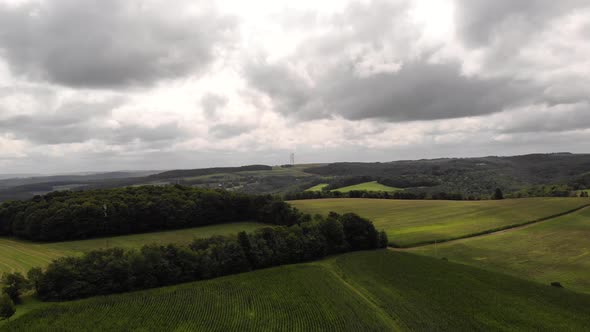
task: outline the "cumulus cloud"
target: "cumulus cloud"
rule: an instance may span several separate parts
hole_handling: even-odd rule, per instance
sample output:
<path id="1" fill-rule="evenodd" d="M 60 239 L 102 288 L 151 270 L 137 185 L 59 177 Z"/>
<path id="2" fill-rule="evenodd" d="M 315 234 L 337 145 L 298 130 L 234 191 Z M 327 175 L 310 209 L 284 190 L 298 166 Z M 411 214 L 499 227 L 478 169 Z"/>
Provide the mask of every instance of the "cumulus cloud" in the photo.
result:
<path id="1" fill-rule="evenodd" d="M 186 136 L 187 132 L 176 123 L 163 123 L 152 125 L 114 121 L 112 117 L 113 110 L 125 104 L 126 99 L 121 97 L 112 97 L 105 100 L 90 101 L 86 100 L 71 100 L 55 105 L 46 105 L 44 110 L 31 114 L 2 116 L 0 112 L 0 131 L 16 139 L 29 141 L 35 144 L 50 145 L 81 143 L 93 140 L 106 142 L 110 144 L 125 144 L 136 141 L 152 143 L 162 141 L 169 141 Z"/>
<path id="2" fill-rule="evenodd" d="M 590 4 L 580 0 L 548 1 L 418 0 L 282 1 L 246 2 L 234 0 L 178 1 L 172 4 L 159 0 L 136 1 L 96 0 L 0 0 L 0 165 L 1 169 L 36 172 L 39 164 L 55 171 L 106 168 L 183 168 L 254 163 L 283 164 L 293 150 L 301 162 L 364 161 L 561 151 L 585 152 L 590 135 Z"/>
<path id="3" fill-rule="evenodd" d="M 235 137 L 248 132 L 254 129 L 254 126 L 246 124 L 218 124 L 213 126 L 209 129 L 209 133 L 215 138 L 224 139 Z"/>
<path id="4" fill-rule="evenodd" d="M 0 3 L 0 53 L 8 62 L 12 71 L 36 79 L 41 79 L 67 86 L 91 88 L 114 88 L 149 85 L 159 80 L 184 76 L 204 69 L 210 64 L 214 57 L 216 47 L 230 39 L 235 25 L 235 19 L 218 13 L 208 1 L 200 2 L 201 6 L 195 10 L 186 3 L 176 3 L 172 5 L 165 1 L 71 0 L 29 2 L 16 6 Z"/>
<path id="5" fill-rule="evenodd" d="M 227 104 L 228 100 L 227 98 L 216 94 L 210 93 L 206 93 L 201 99 L 200 103 L 203 110 L 205 114 L 208 118 L 213 118 L 217 117 L 219 109 L 223 107 Z"/>
<path id="6" fill-rule="evenodd" d="M 539 28 L 544 26 L 556 19 L 574 12 L 580 8 L 588 5 L 587 1 L 581 0 L 562 0 L 558 1 L 548 0 L 521 0 L 517 1 L 505 0 L 488 1 L 484 0 L 456 0 L 457 26 L 460 36 L 464 38 L 467 43 L 476 47 L 483 46 L 493 42 L 493 39 L 511 39 L 515 36 L 525 38 L 539 31 Z"/>
<path id="7" fill-rule="evenodd" d="M 441 64 L 418 61 L 404 63 L 396 72 L 384 72 L 366 76 L 359 76 L 350 68 L 336 68 L 311 83 L 283 67 L 263 65 L 250 68 L 252 85 L 267 94 L 275 103 L 279 111 L 305 119 L 311 119 L 321 117 L 340 116 L 352 120 L 376 118 L 391 121 L 404 121 L 454 118 L 492 113 L 537 99 L 542 97 L 542 90 L 528 82 L 508 79 L 484 79 L 462 74 L 460 66 L 454 62 Z"/>

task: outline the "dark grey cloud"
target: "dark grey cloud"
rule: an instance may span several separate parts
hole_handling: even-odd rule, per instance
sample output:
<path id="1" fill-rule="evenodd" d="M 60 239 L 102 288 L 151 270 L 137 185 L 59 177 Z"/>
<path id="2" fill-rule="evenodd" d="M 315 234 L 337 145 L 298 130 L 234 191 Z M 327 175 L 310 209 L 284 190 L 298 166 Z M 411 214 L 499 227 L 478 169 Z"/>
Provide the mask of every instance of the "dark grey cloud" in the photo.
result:
<path id="1" fill-rule="evenodd" d="M 8 133 L 19 139 L 25 139 L 40 144 L 53 144 L 82 142 L 90 139 L 97 135 L 100 127 L 99 123 L 107 118 L 111 113 L 112 109 L 122 104 L 125 100 L 121 98 L 114 98 L 109 100 L 100 102 L 90 102 L 76 101 L 65 103 L 54 110 L 49 109 L 30 114 L 14 115 L 5 116 L 0 118 L 0 128 L 3 133 Z M 46 106 L 50 109 L 50 104 Z"/>
<path id="2" fill-rule="evenodd" d="M 515 35 L 527 36 L 532 33 L 541 31 L 540 27 L 546 25 L 555 19 L 574 12 L 581 7 L 588 6 L 587 0 L 501 0 L 456 0 L 456 24 L 459 33 L 464 39 L 468 45 L 477 47 L 489 44 L 494 37 L 503 38 L 511 38 Z"/>
<path id="3" fill-rule="evenodd" d="M 27 3 L 16 7 L 0 3 L 0 56 L 4 57 L 15 74 L 23 74 L 30 78 L 46 80 L 71 87 L 106 88 L 149 85 L 159 80 L 182 76 L 202 70 L 213 60 L 216 46 L 230 38 L 236 23 L 234 19 L 220 14 L 208 6 L 208 1 L 203 2 L 204 11 L 197 15 L 187 15 L 180 6 L 163 3 L 145 1 L 91 0 L 57 0 Z"/>
<path id="4" fill-rule="evenodd" d="M 157 144 L 164 143 L 188 137 L 188 132 L 179 126 L 178 123 L 172 122 L 167 123 L 163 123 L 153 127 L 134 124 L 123 124 L 122 126 L 112 129 L 104 130 L 105 136 L 104 140 L 112 144 L 124 144 L 136 141 L 152 144 Z"/>
<path id="5" fill-rule="evenodd" d="M 554 1 L 548 0 L 496 1 L 474 0 L 456 0 L 456 25 L 468 52 L 486 46 L 475 62 L 481 67 L 466 74 L 462 57 L 443 56 L 447 45 L 435 42 L 428 44 L 421 41 L 420 28 L 408 19 L 408 1 L 374 1 L 354 3 L 325 21 L 315 19 L 326 26 L 319 35 L 312 34 L 301 42 L 294 54 L 275 62 L 248 61 L 243 72 L 251 87 L 267 96 L 277 111 L 297 119 L 310 120 L 322 118 L 341 117 L 351 120 L 380 119 L 392 122 L 456 118 L 486 115 L 526 105 L 548 105 L 570 104 L 588 101 L 587 79 L 575 84 L 563 84 L 577 78 L 573 73 L 561 73 L 561 81 L 552 76 L 561 71 L 553 67 L 543 68 L 543 55 L 535 53 L 533 61 L 520 57 L 520 50 L 531 34 L 539 34 L 544 31 L 542 27 L 586 5 L 586 1 L 574 0 Z"/>
<path id="6" fill-rule="evenodd" d="M 327 73 L 310 86 L 303 78 L 281 66 L 273 65 L 258 65 L 249 67 L 248 71 L 251 84 L 271 98 L 281 113 L 304 119 L 310 119 L 337 116 L 352 120 L 369 119 L 373 118 L 393 121 L 432 120 L 489 114 L 534 101 L 542 93 L 542 89 L 527 82 L 509 79 L 485 78 L 462 75 L 460 66 L 456 63 L 435 64 L 421 61 L 405 63 L 397 72 L 383 72 L 367 76 L 360 76 L 353 70 L 354 64 L 347 68 L 340 67 Z"/>
<path id="7" fill-rule="evenodd" d="M 554 106 L 539 105 L 523 110 L 499 115 L 499 121 L 493 122 L 494 127 L 501 133 L 507 133 L 511 134 L 520 133 L 536 133 L 540 135 L 550 132 L 560 132 L 582 130 L 590 128 L 590 103 L 578 103 L 580 104 L 566 105 L 565 104 Z"/>
<path id="8" fill-rule="evenodd" d="M 219 124 L 213 126 L 208 130 L 209 134 L 213 136 L 214 138 L 223 139 L 231 138 L 249 132 L 255 128 L 251 125 L 233 124 Z"/>
<path id="9" fill-rule="evenodd" d="M 0 133 L 9 134 L 18 139 L 26 140 L 38 144 L 57 144 L 80 143 L 92 140 L 99 140 L 114 144 L 125 144 L 137 141 L 141 142 L 152 143 L 175 140 L 187 136 L 187 132 L 176 123 L 161 123 L 154 126 L 150 126 L 131 123 L 123 123 L 113 126 L 108 123 L 113 109 L 124 104 L 127 99 L 121 98 L 112 98 L 105 101 L 96 102 L 84 101 L 74 101 L 65 103 L 56 109 L 23 115 L 15 115 L 0 117 Z"/>

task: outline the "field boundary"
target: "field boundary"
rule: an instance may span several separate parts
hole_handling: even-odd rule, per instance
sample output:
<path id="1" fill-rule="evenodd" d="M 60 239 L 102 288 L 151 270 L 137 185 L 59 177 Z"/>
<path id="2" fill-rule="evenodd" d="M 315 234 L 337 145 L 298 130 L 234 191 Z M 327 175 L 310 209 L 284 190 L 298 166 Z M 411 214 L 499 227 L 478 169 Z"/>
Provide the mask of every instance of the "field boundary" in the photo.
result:
<path id="1" fill-rule="evenodd" d="M 403 246 L 398 245 L 392 242 L 387 245 L 391 248 L 402 249 L 410 249 L 434 244 L 445 243 L 464 239 L 496 234 L 505 231 L 519 229 L 534 224 L 553 219 L 579 211 L 588 207 L 590 207 L 590 203 L 588 203 L 578 207 L 556 214 L 522 223 L 508 225 L 470 234 L 445 239 L 429 240 Z"/>

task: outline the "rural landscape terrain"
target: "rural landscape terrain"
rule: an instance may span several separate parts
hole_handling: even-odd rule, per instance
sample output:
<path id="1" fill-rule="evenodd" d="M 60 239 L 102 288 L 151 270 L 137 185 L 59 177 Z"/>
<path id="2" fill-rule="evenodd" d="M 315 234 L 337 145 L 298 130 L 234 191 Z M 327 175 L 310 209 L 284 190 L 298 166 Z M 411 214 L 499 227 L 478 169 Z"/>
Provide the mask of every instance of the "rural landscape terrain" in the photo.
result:
<path id="1" fill-rule="evenodd" d="M 0 0 L 0 332 L 259 332 L 374 331 L 427 332 L 590 332 L 590 0 L 254 0 Z"/>
<path id="2" fill-rule="evenodd" d="M 22 200 L 12 199 L 0 204 L 0 240 L 3 289 L 14 295 L 15 311 L 8 320 L 0 321 L 0 330 L 12 331 L 245 330 L 412 330 L 561 330 L 584 331 L 590 322 L 590 199 L 586 195 L 587 156 L 558 154 L 515 157 L 510 159 L 544 161 L 514 174 L 509 183 L 523 182 L 522 187 L 494 187 L 474 198 L 463 191 L 443 192 L 421 191 L 402 182 L 411 177 L 398 170 L 399 163 L 265 166 L 168 171 L 135 178 L 94 180 L 92 187 L 64 188 Z M 251 184 L 266 183 L 265 177 L 297 178 L 287 191 L 253 193 L 238 182 L 245 177 L 257 179 Z M 545 184 L 523 181 L 565 162 L 574 170 Z M 14 178 L 4 182 L 35 182 L 37 178 Z M 438 177 L 438 190 L 449 187 L 444 177 Z M 176 277 L 165 278 L 156 272 L 159 268 Z M 234 178 L 236 186 L 226 189 L 228 180 Z M 370 225 L 368 233 L 358 233 L 366 224 Z M 373 247 L 374 251 L 349 252 Z M 132 276 L 143 270 L 141 279 Z M 375 168 L 384 174 L 376 178 Z M 460 171 L 449 168 L 444 174 Z M 546 189 L 536 192 L 531 186 Z"/>

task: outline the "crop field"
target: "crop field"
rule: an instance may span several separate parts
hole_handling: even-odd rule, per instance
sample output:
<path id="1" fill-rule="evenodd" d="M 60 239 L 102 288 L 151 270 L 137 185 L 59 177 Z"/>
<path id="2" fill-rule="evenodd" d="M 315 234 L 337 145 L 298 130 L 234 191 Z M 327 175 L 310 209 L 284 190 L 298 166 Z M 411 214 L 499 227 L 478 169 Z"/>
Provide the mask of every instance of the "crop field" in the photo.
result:
<path id="1" fill-rule="evenodd" d="M 376 181 L 370 181 L 372 182 L 367 182 L 349 186 L 344 187 L 332 190 L 332 191 L 336 191 L 344 193 L 347 193 L 354 190 L 363 191 L 371 191 L 392 192 L 401 191 L 404 189 L 393 187 L 387 186 L 379 183 Z"/>
<path id="2" fill-rule="evenodd" d="M 322 189 L 329 185 L 326 183 L 323 183 L 316 185 L 305 190 L 306 191 L 322 191 Z"/>
<path id="3" fill-rule="evenodd" d="M 446 257 L 451 260 L 479 267 L 534 280 L 546 284 L 556 281 L 561 283 L 566 288 L 590 294 L 590 208 L 586 208 L 577 212 L 536 224 L 525 227 L 478 238 L 465 239 L 436 246 L 429 246 L 412 249 L 416 253 L 441 257 Z"/>
<path id="4" fill-rule="evenodd" d="M 25 273 L 32 267 L 45 266 L 54 259 L 68 255 L 77 255 L 83 252 L 101 248 L 115 247 L 128 248 L 139 248 L 146 244 L 157 243 L 161 244 L 176 243 L 189 243 L 195 238 L 199 238 L 236 233 L 240 231 L 251 231 L 266 225 L 252 222 L 242 222 L 185 229 L 129 235 L 76 241 L 49 243 L 35 243 L 5 238 L 0 238 L 0 273 L 18 271 Z"/>
<path id="5" fill-rule="evenodd" d="M 340 255 L 318 262 L 285 266 L 181 285 L 133 293 L 100 297 L 65 303 L 46 303 L 1 326 L 2 331 L 180 331 L 197 330 L 220 331 L 415 331 L 438 330 L 458 331 L 473 330 L 557 330 L 584 331 L 590 322 L 587 309 L 590 305 L 590 295 L 580 294 L 433 258 L 385 250 Z"/>
<path id="6" fill-rule="evenodd" d="M 353 212 L 372 220 L 377 228 L 385 230 L 389 237 L 390 244 L 405 247 L 429 242 L 440 241 L 461 237 L 496 229 L 522 224 L 562 213 L 590 204 L 590 200 L 586 198 L 529 198 L 521 199 L 470 201 L 405 200 L 363 199 L 322 199 L 289 201 L 292 205 L 304 212 L 315 214 L 328 214 L 331 210 L 340 213 Z"/>

